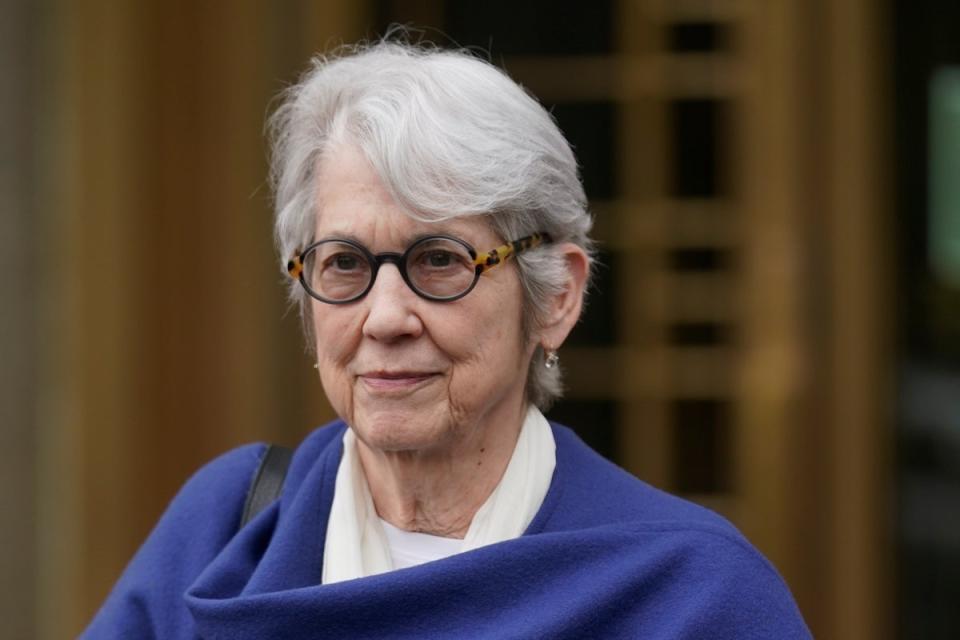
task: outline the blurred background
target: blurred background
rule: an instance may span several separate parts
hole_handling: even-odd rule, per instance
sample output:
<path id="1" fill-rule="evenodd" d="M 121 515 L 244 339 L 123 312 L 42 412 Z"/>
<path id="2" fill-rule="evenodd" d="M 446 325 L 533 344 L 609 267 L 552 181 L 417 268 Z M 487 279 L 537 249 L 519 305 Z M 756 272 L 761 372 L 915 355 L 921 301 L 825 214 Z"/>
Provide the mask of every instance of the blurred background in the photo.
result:
<path id="1" fill-rule="evenodd" d="M 2 0 L 0 16 L 0 603 L 3 638 L 70 638 L 82 629 L 178 487 L 201 463 L 237 444 L 257 440 L 292 444 L 332 416 L 304 350 L 296 314 L 286 307 L 272 236 L 263 127 L 272 99 L 302 73 L 310 56 L 345 42 L 377 37 L 392 23 L 415 25 L 432 41 L 477 48 L 543 100 L 575 146 L 592 203 L 603 266 L 586 317 L 562 352 L 570 393 L 550 416 L 576 427 L 595 448 L 647 481 L 716 509 L 734 521 L 782 572 L 818 639 L 960 638 L 960 7 L 956 0 L 546 0 L 311 0 L 204 2 L 181 0 Z"/>

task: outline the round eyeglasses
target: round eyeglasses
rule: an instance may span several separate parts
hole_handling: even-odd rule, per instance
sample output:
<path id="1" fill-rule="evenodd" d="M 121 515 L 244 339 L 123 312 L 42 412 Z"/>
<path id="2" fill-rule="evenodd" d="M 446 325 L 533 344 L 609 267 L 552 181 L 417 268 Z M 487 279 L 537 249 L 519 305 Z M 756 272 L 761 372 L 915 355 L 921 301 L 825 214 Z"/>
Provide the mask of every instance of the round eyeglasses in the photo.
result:
<path id="1" fill-rule="evenodd" d="M 374 254 L 354 240 L 337 238 L 324 239 L 310 245 L 287 263 L 288 274 L 300 282 L 309 295 L 323 302 L 331 304 L 343 304 L 355 301 L 366 295 L 373 286 L 380 268 L 384 263 L 393 263 L 398 269 L 404 281 L 418 296 L 433 301 L 450 302 L 466 296 L 475 286 L 481 274 L 521 252 L 528 250 L 551 240 L 547 233 L 536 233 L 480 254 L 464 241 L 450 236 L 440 235 L 429 236 L 418 239 L 401 254 L 390 252 Z"/>

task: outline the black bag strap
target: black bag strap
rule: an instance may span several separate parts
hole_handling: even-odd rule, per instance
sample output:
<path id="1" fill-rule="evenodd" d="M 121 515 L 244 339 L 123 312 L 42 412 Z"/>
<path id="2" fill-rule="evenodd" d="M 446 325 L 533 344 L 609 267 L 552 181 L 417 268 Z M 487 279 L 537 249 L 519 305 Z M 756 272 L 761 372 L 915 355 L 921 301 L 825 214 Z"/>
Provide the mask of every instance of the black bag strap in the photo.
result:
<path id="1" fill-rule="evenodd" d="M 293 452 L 291 448 L 271 444 L 266 448 L 251 482 L 247 495 L 240 525 L 241 529 L 245 525 L 280 496 Z"/>

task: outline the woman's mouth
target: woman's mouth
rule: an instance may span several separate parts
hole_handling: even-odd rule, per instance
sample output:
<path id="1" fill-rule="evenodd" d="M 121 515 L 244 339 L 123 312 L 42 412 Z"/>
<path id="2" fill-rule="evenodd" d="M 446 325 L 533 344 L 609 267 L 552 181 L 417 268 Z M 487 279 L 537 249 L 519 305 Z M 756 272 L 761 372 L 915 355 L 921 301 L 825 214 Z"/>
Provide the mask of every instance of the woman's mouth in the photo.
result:
<path id="1" fill-rule="evenodd" d="M 382 392 L 411 390 L 435 378 L 439 374 L 431 372 L 407 371 L 375 371 L 362 374 L 358 377 L 368 390 Z"/>

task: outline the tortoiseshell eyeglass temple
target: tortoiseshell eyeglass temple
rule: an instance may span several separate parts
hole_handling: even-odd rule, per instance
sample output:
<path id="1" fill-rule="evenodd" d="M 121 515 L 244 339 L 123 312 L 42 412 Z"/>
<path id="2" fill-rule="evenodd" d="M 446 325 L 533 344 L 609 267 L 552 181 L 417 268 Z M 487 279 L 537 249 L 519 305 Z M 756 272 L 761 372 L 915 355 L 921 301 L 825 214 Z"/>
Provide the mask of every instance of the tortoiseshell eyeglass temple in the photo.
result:
<path id="1" fill-rule="evenodd" d="M 480 274 L 522 252 L 550 242 L 551 238 L 549 234 L 545 232 L 540 232 L 508 243 L 485 253 L 479 254 L 474 261 Z"/>

